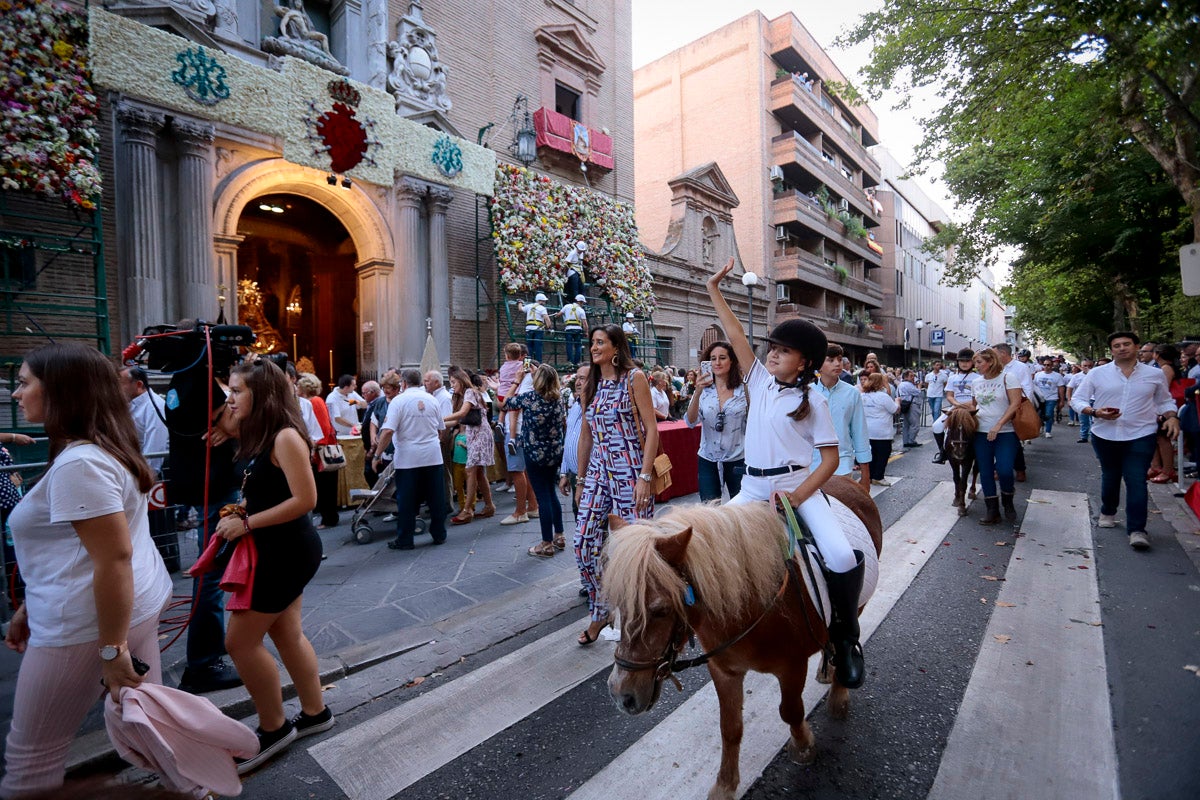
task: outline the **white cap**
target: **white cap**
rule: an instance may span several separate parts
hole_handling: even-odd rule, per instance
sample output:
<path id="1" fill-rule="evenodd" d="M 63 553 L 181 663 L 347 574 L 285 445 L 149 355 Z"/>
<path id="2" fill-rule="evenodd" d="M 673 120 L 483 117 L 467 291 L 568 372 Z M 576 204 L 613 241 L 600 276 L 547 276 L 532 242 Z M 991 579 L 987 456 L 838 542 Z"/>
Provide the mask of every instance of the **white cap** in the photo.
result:
<path id="1" fill-rule="evenodd" d="M 543 302 L 548 300 L 547 296 L 543 293 L 540 292 L 536 294 L 535 299 L 536 302 Z"/>
<path id="2" fill-rule="evenodd" d="M 631 312 L 627 312 L 626 317 L 628 319 L 633 319 L 635 315 Z"/>
<path id="3" fill-rule="evenodd" d="M 581 294 L 577 294 L 574 299 L 578 303 L 586 303 L 586 297 Z"/>

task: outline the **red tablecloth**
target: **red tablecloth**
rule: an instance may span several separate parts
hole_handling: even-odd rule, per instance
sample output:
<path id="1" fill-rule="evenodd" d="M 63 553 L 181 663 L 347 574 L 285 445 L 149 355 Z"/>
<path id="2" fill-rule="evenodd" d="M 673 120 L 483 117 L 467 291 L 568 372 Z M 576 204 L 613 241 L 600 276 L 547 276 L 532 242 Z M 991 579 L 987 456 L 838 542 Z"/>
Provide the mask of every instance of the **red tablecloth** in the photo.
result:
<path id="1" fill-rule="evenodd" d="M 701 432 L 699 427 L 689 428 L 685 421 L 659 422 L 658 429 L 661 450 L 670 457 L 672 464 L 672 486 L 657 496 L 657 500 L 662 501 L 695 493 L 698 489 L 698 452 L 700 444 Z"/>

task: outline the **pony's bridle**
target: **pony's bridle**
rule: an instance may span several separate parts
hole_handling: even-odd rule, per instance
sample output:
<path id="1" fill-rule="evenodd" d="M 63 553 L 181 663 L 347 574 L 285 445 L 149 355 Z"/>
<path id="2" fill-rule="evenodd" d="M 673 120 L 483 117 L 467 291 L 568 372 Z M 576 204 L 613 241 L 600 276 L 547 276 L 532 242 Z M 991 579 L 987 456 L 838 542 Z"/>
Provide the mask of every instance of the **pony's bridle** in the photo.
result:
<path id="1" fill-rule="evenodd" d="M 632 672 L 653 670 L 655 683 L 661 683 L 665 678 L 670 678 L 678 690 L 682 691 L 682 684 L 674 673 L 705 664 L 711 659 L 739 642 L 753 631 L 772 611 L 785 594 L 789 583 L 789 570 L 785 570 L 783 582 L 775 596 L 758 617 L 742 632 L 709 651 L 692 658 L 680 659 L 679 655 L 687 641 L 694 638 L 694 633 L 684 614 L 677 616 L 661 656 L 656 661 L 632 661 L 621 657 L 623 642 L 618 643 L 614 656 L 614 663 L 623 670 Z M 685 585 L 691 586 L 684 575 Z"/>

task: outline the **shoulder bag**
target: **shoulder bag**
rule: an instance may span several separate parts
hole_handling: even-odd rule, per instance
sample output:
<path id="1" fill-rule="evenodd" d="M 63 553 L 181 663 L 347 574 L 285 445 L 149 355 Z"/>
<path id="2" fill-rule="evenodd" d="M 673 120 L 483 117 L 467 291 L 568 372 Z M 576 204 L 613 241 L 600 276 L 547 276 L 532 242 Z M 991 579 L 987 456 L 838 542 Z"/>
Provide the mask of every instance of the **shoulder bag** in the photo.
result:
<path id="1" fill-rule="evenodd" d="M 657 496 L 672 486 L 671 472 L 672 463 L 668 455 L 661 452 L 661 443 L 659 444 L 659 452 L 653 457 L 651 473 L 652 475 L 651 486 L 653 494 Z M 650 459 L 650 454 L 646 453 L 646 440 L 645 431 L 642 425 L 635 398 L 632 391 L 632 380 L 630 377 L 628 384 L 631 404 L 635 425 L 643 452 L 644 464 Z"/>
<path id="2" fill-rule="evenodd" d="M 1042 428 L 1042 422 L 1039 414 L 1030 401 L 1023 396 L 1012 421 L 1014 430 L 1020 441 L 1027 441 L 1037 438 Z"/>
<path id="3" fill-rule="evenodd" d="M 346 457 L 342 446 L 337 443 L 336 433 L 326 414 L 326 419 L 322 420 L 318 417 L 324 437 L 315 447 L 312 458 L 319 472 L 331 472 L 343 469 L 346 465 Z"/>

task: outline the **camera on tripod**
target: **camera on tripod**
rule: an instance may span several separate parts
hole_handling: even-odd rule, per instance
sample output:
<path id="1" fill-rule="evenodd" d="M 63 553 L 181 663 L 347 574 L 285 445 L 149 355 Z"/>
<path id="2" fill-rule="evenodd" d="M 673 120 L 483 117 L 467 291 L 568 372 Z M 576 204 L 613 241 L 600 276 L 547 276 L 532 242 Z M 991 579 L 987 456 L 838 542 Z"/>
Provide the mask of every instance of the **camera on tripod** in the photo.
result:
<path id="1" fill-rule="evenodd" d="M 126 362 L 145 352 L 147 356 L 147 366 L 152 370 L 173 373 L 187 370 L 194 366 L 204 366 L 207 370 L 206 340 L 211 343 L 213 370 L 218 374 L 224 374 L 241 358 L 237 347 L 249 347 L 257 338 L 249 326 L 239 325 L 214 324 L 201 320 L 188 327 L 173 325 L 158 325 L 146 327 L 136 342 L 125 349 L 123 355 Z"/>

